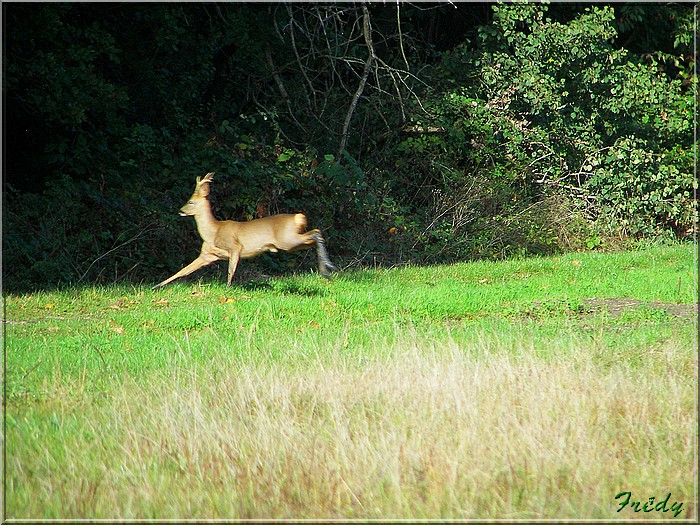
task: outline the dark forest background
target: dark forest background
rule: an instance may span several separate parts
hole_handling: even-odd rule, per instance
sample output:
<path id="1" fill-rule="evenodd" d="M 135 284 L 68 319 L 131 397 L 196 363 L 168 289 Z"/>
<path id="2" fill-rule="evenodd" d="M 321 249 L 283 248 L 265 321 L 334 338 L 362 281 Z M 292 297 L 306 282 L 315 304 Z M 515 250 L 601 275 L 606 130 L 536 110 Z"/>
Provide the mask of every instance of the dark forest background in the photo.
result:
<path id="1" fill-rule="evenodd" d="M 177 213 L 193 189 L 195 177 L 216 171 L 211 198 L 216 217 L 243 220 L 276 213 L 301 211 L 326 235 L 332 259 L 340 266 L 440 262 L 621 247 L 642 239 L 671 240 L 692 236 L 697 219 L 693 165 L 694 51 L 693 3 L 598 4 L 364 3 L 324 3 L 149 3 L 3 3 L 3 287 L 15 291 L 81 283 L 158 282 L 196 257 L 201 243 L 192 220 Z M 244 263 L 242 270 L 277 273 L 313 266 L 313 256 L 279 254 Z"/>

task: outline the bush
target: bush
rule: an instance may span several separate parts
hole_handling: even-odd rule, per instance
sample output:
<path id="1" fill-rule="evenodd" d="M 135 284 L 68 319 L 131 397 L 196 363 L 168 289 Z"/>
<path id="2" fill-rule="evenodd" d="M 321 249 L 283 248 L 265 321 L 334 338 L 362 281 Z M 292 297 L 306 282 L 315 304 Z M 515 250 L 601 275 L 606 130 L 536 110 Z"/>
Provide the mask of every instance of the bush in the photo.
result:
<path id="1" fill-rule="evenodd" d="M 476 46 L 472 50 L 467 43 L 445 55 L 439 68 L 444 87 L 432 96 L 433 128 L 443 132 L 407 137 L 397 148 L 434 198 L 424 204 L 433 220 L 416 228 L 430 230 L 430 245 L 452 257 L 517 253 L 545 253 L 578 246 L 598 247 L 602 230 L 619 235 L 653 235 L 688 232 L 697 220 L 693 195 L 692 131 L 691 124 L 692 90 L 682 87 L 683 75 L 670 79 L 659 65 L 664 56 L 635 57 L 611 44 L 616 36 L 613 7 L 592 7 L 565 24 L 546 18 L 547 6 L 529 4 L 495 5 L 493 24 L 479 28 Z"/>

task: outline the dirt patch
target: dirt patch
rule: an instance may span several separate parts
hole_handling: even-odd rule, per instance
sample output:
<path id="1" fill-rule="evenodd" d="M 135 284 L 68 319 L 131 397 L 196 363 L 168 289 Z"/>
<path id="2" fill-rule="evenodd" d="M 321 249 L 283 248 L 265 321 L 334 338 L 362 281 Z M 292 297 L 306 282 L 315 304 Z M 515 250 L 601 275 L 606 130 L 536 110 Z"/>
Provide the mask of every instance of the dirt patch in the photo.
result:
<path id="1" fill-rule="evenodd" d="M 643 307 L 659 310 L 663 310 L 669 315 L 680 318 L 687 319 L 695 319 L 698 315 L 698 304 L 677 304 L 657 302 L 650 302 L 646 303 L 632 298 L 608 298 L 604 299 L 596 298 L 589 298 L 582 301 L 584 309 L 587 313 L 595 313 L 601 311 L 605 311 L 612 317 L 619 317 L 625 312 L 642 308 Z"/>

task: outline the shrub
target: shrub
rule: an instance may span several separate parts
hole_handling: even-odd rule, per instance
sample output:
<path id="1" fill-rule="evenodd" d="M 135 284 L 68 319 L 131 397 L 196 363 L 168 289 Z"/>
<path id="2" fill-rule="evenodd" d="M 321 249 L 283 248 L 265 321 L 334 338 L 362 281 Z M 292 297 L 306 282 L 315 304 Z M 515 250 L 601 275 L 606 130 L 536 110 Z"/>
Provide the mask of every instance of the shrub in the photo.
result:
<path id="1" fill-rule="evenodd" d="M 534 4 L 493 5 L 494 23 L 479 28 L 475 48 L 466 43 L 445 55 L 439 68 L 444 88 L 432 94 L 433 128 L 444 132 L 408 137 L 396 148 L 410 158 L 404 160 L 437 198 L 423 204 L 431 209 L 430 234 L 437 245 L 451 246 L 450 256 L 506 254 L 519 251 L 539 253 L 579 246 L 600 246 L 599 231 L 609 231 L 619 235 L 653 235 L 687 232 L 696 222 L 692 164 L 691 90 L 683 87 L 683 75 L 670 79 L 659 63 L 669 56 L 638 57 L 613 46 L 615 36 L 613 7 L 591 7 L 565 24 L 546 17 L 548 7 Z"/>

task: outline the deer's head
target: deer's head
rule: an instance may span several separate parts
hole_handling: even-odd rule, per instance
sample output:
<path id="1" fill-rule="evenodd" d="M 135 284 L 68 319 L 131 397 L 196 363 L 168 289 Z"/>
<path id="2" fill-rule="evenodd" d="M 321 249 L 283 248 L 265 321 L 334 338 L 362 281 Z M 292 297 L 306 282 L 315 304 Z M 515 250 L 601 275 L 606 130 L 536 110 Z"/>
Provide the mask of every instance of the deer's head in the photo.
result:
<path id="1" fill-rule="evenodd" d="M 208 203 L 207 198 L 209 194 L 209 185 L 213 178 L 214 172 L 210 172 L 202 178 L 197 177 L 195 190 L 194 192 L 188 201 L 180 210 L 180 216 L 190 216 L 197 215 L 203 208 Z"/>

